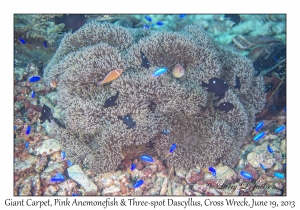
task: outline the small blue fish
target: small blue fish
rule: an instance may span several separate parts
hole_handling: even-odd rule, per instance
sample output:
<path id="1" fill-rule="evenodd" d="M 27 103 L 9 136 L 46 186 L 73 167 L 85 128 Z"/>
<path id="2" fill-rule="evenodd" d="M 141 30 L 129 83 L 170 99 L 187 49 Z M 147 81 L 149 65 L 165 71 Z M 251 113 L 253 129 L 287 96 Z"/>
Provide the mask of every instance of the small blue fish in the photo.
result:
<path id="1" fill-rule="evenodd" d="M 266 134 L 266 132 L 263 132 L 259 133 L 259 134 L 255 136 L 253 140 L 256 141 L 257 141 L 263 138 Z"/>
<path id="2" fill-rule="evenodd" d="M 73 192 L 72 196 L 80 196 L 80 194 L 74 193 Z"/>
<path id="3" fill-rule="evenodd" d="M 274 55 L 274 59 L 277 64 L 278 60 Z"/>
<path id="4" fill-rule="evenodd" d="M 170 149 L 170 153 L 171 153 L 176 149 L 177 145 L 176 144 L 172 144 L 171 148 Z"/>
<path id="5" fill-rule="evenodd" d="M 271 145 L 268 145 L 267 148 L 270 153 L 273 153 L 273 149 L 269 146 Z"/>
<path id="6" fill-rule="evenodd" d="M 144 25 L 143 28 L 149 28 L 149 25 Z"/>
<path id="7" fill-rule="evenodd" d="M 132 163 L 131 166 L 130 170 L 132 171 L 136 168 L 136 164 Z"/>
<path id="8" fill-rule="evenodd" d="M 160 21 L 156 23 L 156 24 L 160 26 L 164 25 L 164 23 Z"/>
<path id="9" fill-rule="evenodd" d="M 26 135 L 29 135 L 31 131 L 31 127 L 32 126 L 28 125 L 26 131 Z"/>
<path id="10" fill-rule="evenodd" d="M 164 129 L 161 133 L 165 135 L 168 135 L 170 132 L 170 130 Z"/>
<path id="11" fill-rule="evenodd" d="M 66 158 L 66 153 L 63 151 L 61 151 L 61 158 L 64 159 Z"/>
<path id="12" fill-rule="evenodd" d="M 152 18 L 151 17 L 146 15 L 145 18 L 146 19 L 150 22 L 152 21 Z"/>
<path id="13" fill-rule="evenodd" d="M 279 172 L 274 172 L 274 177 L 280 178 L 281 179 L 285 178 L 284 174 L 283 174 Z"/>
<path id="14" fill-rule="evenodd" d="M 30 82 L 36 82 L 40 81 L 41 77 L 38 75 L 34 75 L 36 76 L 32 76 L 27 80 Z"/>
<path id="15" fill-rule="evenodd" d="M 35 93 L 37 92 L 33 91 L 31 93 L 31 98 L 34 99 L 35 97 Z"/>
<path id="16" fill-rule="evenodd" d="M 183 18 L 187 15 L 185 14 L 181 14 L 180 13 L 179 18 Z"/>
<path id="17" fill-rule="evenodd" d="M 27 150 L 29 146 L 29 142 L 26 141 L 25 143 L 25 147 Z"/>
<path id="18" fill-rule="evenodd" d="M 252 179 L 252 176 L 249 172 L 242 170 L 240 173 L 241 176 L 246 179 Z"/>
<path id="19" fill-rule="evenodd" d="M 18 129 L 17 128 L 17 126 L 14 126 L 14 130 Z"/>
<path id="20" fill-rule="evenodd" d="M 216 176 L 216 171 L 214 167 L 209 167 L 208 170 L 213 174 L 211 175 Z"/>
<path id="21" fill-rule="evenodd" d="M 141 158 L 140 159 L 146 162 L 154 162 L 153 158 L 149 155 L 143 155 L 139 157 Z"/>
<path id="22" fill-rule="evenodd" d="M 140 180 L 136 182 L 133 186 L 135 188 L 137 188 L 144 184 L 144 181 L 142 180 Z"/>
<path id="23" fill-rule="evenodd" d="M 47 41 L 45 39 L 43 42 L 43 45 L 46 49 L 48 46 Z"/>
<path id="24" fill-rule="evenodd" d="M 25 40 L 21 38 L 19 38 L 20 43 L 24 45 L 26 44 Z"/>
<path id="25" fill-rule="evenodd" d="M 52 177 L 50 181 L 53 182 L 60 182 L 65 180 L 64 176 L 60 173 L 58 171 L 55 176 Z"/>
<path id="26" fill-rule="evenodd" d="M 285 107 L 283 109 L 286 113 L 286 107 Z"/>
<path id="27" fill-rule="evenodd" d="M 259 122 L 255 128 L 256 133 L 257 132 L 263 127 L 264 123 L 262 120 L 261 122 Z"/>
<path id="28" fill-rule="evenodd" d="M 279 133 L 285 130 L 285 126 L 283 125 L 281 126 L 276 129 L 275 128 L 275 133 Z"/>
<path id="29" fill-rule="evenodd" d="M 266 170 L 266 167 L 262 164 L 260 163 L 261 168 L 264 170 Z"/>
<path id="30" fill-rule="evenodd" d="M 155 25 L 154 22 L 151 26 L 153 27 Z"/>
<path id="31" fill-rule="evenodd" d="M 155 78 L 167 72 L 167 68 L 160 68 L 156 70 L 155 70 L 153 74 L 152 73 L 152 78 Z"/>
<path id="32" fill-rule="evenodd" d="M 73 165 L 73 163 L 69 160 L 67 160 L 68 165 L 69 167 Z"/>

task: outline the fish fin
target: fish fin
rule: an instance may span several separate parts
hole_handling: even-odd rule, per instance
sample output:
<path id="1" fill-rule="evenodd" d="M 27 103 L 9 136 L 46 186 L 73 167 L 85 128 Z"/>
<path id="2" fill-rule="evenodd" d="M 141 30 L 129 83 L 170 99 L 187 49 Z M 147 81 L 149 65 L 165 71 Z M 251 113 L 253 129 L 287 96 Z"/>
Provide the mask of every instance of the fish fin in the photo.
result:
<path id="1" fill-rule="evenodd" d="M 208 84 L 203 81 L 202 82 L 202 87 L 209 87 L 209 84 Z"/>

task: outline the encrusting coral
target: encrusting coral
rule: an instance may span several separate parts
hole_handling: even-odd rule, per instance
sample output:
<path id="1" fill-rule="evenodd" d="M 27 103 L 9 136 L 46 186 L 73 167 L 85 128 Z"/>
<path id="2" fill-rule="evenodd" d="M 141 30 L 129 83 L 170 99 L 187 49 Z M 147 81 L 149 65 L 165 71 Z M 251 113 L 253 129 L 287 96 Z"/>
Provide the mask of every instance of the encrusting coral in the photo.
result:
<path id="1" fill-rule="evenodd" d="M 202 29 L 195 26 L 188 26 L 179 32 L 160 32 L 138 33 L 137 31 L 146 29 L 130 29 L 106 23 L 102 24 L 93 22 L 86 24 L 73 34 L 66 34 L 54 57 L 45 70 L 44 78 L 46 82 L 57 81 L 58 98 L 57 102 L 62 111 L 61 119 L 68 128 L 64 129 L 57 127 L 57 136 L 71 161 L 77 164 L 84 164 L 95 172 L 102 172 L 115 170 L 125 156 L 124 150 L 148 145 L 156 155 L 159 155 L 170 164 L 180 168 L 189 168 L 196 164 L 203 168 L 221 162 L 229 166 L 233 166 L 237 163 L 240 147 L 254 124 L 254 115 L 264 107 L 264 100 L 263 81 L 261 76 L 254 77 L 255 72 L 249 60 L 241 55 L 216 45 L 211 37 Z M 202 81 L 206 82 L 213 77 L 223 78 L 229 85 L 229 89 L 222 100 L 216 102 L 212 94 L 207 92 L 202 86 Z M 97 82 L 101 81 L 110 72 L 116 69 L 122 69 L 123 73 L 109 84 L 97 87 Z M 227 113 L 214 110 L 213 106 L 227 101 L 234 105 L 234 109 Z M 124 116 L 128 113 L 136 123 L 136 127 L 129 129 L 117 116 Z M 177 63 L 184 68 L 186 73 L 180 78 L 174 78 L 171 71 Z M 163 67 L 169 68 L 167 73 L 154 79 L 149 78 L 155 70 Z M 115 95 L 119 91 L 115 106 L 104 108 L 103 105 L 108 98 Z M 141 66 L 141 50 L 146 55 L 150 64 L 149 70 Z M 240 77 L 241 85 L 240 90 L 234 88 L 236 76 Z M 174 142 L 178 145 L 174 153 L 168 156 L 169 149 Z M 171 130 L 169 134 L 165 135 L 161 133 L 165 129 Z M 143 34 L 139 40 L 135 34 Z M 148 108 L 155 103 L 155 108 Z"/>

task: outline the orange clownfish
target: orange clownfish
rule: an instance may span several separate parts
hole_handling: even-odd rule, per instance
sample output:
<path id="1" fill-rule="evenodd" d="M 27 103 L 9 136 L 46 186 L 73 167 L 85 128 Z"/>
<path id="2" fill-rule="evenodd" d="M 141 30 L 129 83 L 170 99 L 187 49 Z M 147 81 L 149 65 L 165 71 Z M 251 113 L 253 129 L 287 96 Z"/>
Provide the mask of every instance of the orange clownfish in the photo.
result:
<path id="1" fill-rule="evenodd" d="M 115 79 L 120 76 L 123 70 L 121 69 L 116 69 L 112 71 L 100 82 L 97 82 L 98 87 L 99 86 L 109 82 Z"/>

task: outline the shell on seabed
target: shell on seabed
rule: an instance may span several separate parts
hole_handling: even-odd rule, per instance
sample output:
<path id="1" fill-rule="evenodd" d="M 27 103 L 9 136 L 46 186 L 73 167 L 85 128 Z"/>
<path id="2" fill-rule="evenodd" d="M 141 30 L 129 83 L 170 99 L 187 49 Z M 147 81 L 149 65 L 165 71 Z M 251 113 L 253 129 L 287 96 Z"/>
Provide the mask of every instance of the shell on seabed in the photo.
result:
<path id="1" fill-rule="evenodd" d="M 174 68 L 173 69 L 172 73 L 175 78 L 179 78 L 183 76 L 185 74 L 185 70 L 183 68 L 180 64 L 176 64 Z"/>
<path id="2" fill-rule="evenodd" d="M 57 82 L 58 84 L 57 80 L 53 79 L 55 80 L 53 80 L 50 82 L 50 86 L 53 88 L 57 88 Z"/>

